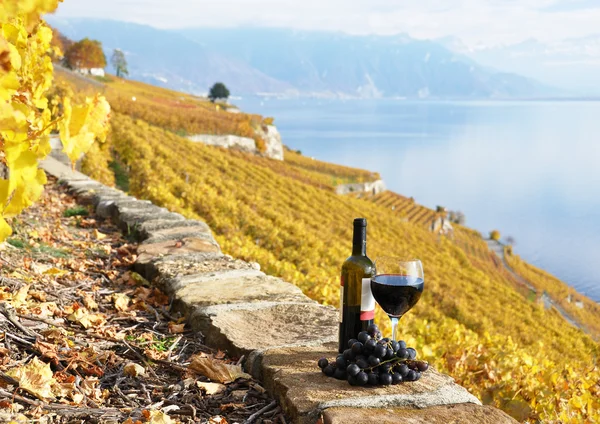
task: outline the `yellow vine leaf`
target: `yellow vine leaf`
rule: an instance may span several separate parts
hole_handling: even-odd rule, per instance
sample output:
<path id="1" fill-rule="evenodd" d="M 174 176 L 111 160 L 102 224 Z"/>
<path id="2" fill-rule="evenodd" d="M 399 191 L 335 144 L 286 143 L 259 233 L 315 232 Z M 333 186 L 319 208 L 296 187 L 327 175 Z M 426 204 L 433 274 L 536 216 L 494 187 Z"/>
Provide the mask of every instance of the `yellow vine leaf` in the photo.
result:
<path id="1" fill-rule="evenodd" d="M 91 146 L 95 139 L 101 141 L 105 141 L 108 130 L 108 120 L 110 112 L 110 106 L 104 97 L 97 95 L 92 98 L 86 98 L 85 104 L 76 106 L 71 105 L 70 99 L 65 98 L 63 103 L 64 111 L 63 118 L 59 125 L 60 131 L 60 136 L 64 151 L 72 162 L 77 161 Z"/>

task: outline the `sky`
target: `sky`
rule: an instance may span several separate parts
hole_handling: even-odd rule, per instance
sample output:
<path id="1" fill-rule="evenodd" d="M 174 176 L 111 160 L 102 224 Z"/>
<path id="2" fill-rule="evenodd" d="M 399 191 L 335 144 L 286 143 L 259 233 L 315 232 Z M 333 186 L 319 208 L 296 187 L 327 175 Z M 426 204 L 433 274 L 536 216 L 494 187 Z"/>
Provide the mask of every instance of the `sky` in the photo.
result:
<path id="1" fill-rule="evenodd" d="M 600 33 L 600 0 L 212 0 L 66 0 L 58 7 L 57 16 L 65 18 L 76 17 L 94 17 L 134 22 L 160 28 L 258 26 L 293 28 L 297 29 L 339 31 L 355 34 L 389 34 L 406 33 L 413 37 L 431 39 L 452 36 L 459 37 L 469 48 L 517 43 L 532 38 L 545 42 L 584 37 Z"/>

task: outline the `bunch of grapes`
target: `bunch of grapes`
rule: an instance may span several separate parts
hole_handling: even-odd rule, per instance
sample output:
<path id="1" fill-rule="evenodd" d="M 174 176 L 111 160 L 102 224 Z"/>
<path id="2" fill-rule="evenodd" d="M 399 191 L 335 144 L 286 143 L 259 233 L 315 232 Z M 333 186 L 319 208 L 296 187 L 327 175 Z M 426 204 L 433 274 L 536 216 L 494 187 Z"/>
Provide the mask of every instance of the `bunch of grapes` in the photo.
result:
<path id="1" fill-rule="evenodd" d="M 347 380 L 351 385 L 356 386 L 373 385 L 371 386 L 396 384 L 406 381 L 418 381 L 421 377 L 421 373 L 427 370 L 429 366 L 427 362 L 415 360 L 417 355 L 415 348 L 407 347 L 404 341 L 392 341 L 387 338 L 383 338 L 377 326 L 373 323 L 367 330 L 359 333 L 356 339 L 349 340 L 347 349 L 332 362 L 322 357 L 317 363 L 325 375 L 341 380 Z"/>

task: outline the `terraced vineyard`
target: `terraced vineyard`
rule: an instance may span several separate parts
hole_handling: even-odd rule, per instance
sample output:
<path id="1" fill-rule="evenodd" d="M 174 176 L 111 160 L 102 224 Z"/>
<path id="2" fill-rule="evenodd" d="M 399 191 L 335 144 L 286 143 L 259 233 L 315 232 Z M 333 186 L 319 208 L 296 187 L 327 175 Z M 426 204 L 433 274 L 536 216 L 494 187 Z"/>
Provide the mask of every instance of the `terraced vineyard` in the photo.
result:
<path id="1" fill-rule="evenodd" d="M 224 251 L 234 256 L 260 263 L 265 272 L 280 276 L 296 284 L 312 298 L 327 304 L 338 304 L 339 265 L 349 255 L 352 218 L 364 215 L 369 221 L 369 256 L 405 252 L 424 259 L 426 274 L 426 290 L 418 306 L 403 319 L 401 332 L 410 344 L 416 346 L 426 359 L 453 376 L 486 402 L 500 407 L 519 419 L 572 422 L 600 420 L 598 355 L 600 348 L 592 339 L 569 325 L 553 311 L 547 311 L 519 290 L 503 268 L 482 252 L 482 239 L 466 229 L 458 229 L 456 241 L 428 232 L 425 216 L 435 212 L 413 204 L 408 222 L 388 205 L 387 201 L 403 201 L 400 195 L 377 203 L 332 193 L 331 186 L 321 187 L 315 174 L 302 174 L 297 166 L 285 171 L 285 162 L 273 167 L 269 161 L 189 142 L 170 131 L 116 112 L 112 120 L 112 132 L 107 143 L 96 152 L 108 162 L 117 156 L 126 171 L 131 193 L 195 218 L 203 219 L 211 226 Z M 99 162 L 88 168 L 94 177 L 101 175 Z M 383 327 L 389 322 L 379 309 L 376 318 Z"/>
<path id="2" fill-rule="evenodd" d="M 437 216 L 436 212 L 426 207 L 416 204 L 414 199 L 406 197 L 391 191 L 384 191 L 384 192 L 371 196 L 362 196 L 362 198 L 370 200 L 377 205 L 392 211 L 401 218 L 414 224 L 428 227 L 429 228 Z"/>

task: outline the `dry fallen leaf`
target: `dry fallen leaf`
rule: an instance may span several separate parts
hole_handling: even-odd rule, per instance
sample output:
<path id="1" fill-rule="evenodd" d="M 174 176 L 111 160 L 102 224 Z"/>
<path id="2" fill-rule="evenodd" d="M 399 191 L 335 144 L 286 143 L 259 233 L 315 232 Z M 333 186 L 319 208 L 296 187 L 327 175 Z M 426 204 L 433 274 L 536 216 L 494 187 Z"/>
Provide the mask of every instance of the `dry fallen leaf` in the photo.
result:
<path id="1" fill-rule="evenodd" d="M 219 415 L 209 418 L 208 424 L 228 424 L 228 421 L 225 419 L 226 418 Z"/>
<path id="2" fill-rule="evenodd" d="M 93 230 L 93 235 L 96 240 L 102 240 L 106 238 L 108 236 L 105 234 L 101 233 L 96 229 Z"/>
<path id="3" fill-rule="evenodd" d="M 48 275 L 58 277 L 64 276 L 64 275 L 68 274 L 68 271 L 59 269 L 55 267 L 53 267 L 43 272 L 44 275 Z"/>
<path id="4" fill-rule="evenodd" d="M 116 309 L 122 312 L 124 312 L 128 310 L 128 306 L 130 301 L 130 299 L 127 295 L 120 293 L 116 293 L 112 295 L 112 299 Z"/>
<path id="5" fill-rule="evenodd" d="M 82 291 L 79 291 L 78 293 L 81 297 L 82 295 L 83 302 L 86 307 L 91 310 L 95 310 L 98 309 L 98 304 L 90 294 Z"/>
<path id="6" fill-rule="evenodd" d="M 30 286 L 31 285 L 26 285 L 22 287 L 12 296 L 12 300 L 11 302 L 12 306 L 17 307 L 21 305 L 26 303 L 26 300 Z"/>
<path id="7" fill-rule="evenodd" d="M 124 375 L 133 377 L 142 376 L 146 374 L 146 371 L 144 367 L 136 363 L 130 362 L 124 366 L 123 373 Z"/>
<path id="8" fill-rule="evenodd" d="M 161 411 L 150 411 L 144 410 L 142 413 L 145 418 L 149 424 L 175 424 L 175 422 L 166 414 Z"/>
<path id="9" fill-rule="evenodd" d="M 207 377 L 211 380 L 226 384 L 240 378 L 252 379 L 252 378 L 249 374 L 245 373 L 239 365 L 226 364 L 226 363 L 216 360 L 210 357 L 194 355 L 188 368 Z"/>
<path id="10" fill-rule="evenodd" d="M 102 326 L 106 321 L 105 317 L 99 314 L 91 314 L 84 308 L 79 308 L 69 315 L 67 317 L 68 321 L 77 322 L 82 325 L 85 329 Z"/>
<path id="11" fill-rule="evenodd" d="M 56 383 L 50 365 L 41 361 L 36 357 L 26 365 L 12 369 L 7 372 L 8 375 L 19 381 L 19 387 L 34 396 L 42 400 L 55 399 L 55 397 L 52 391 L 52 385 Z"/>
<path id="12" fill-rule="evenodd" d="M 179 334 L 184 332 L 185 323 L 179 324 L 174 323 L 176 322 L 169 322 L 168 327 L 169 333 L 174 334 Z"/>
<path id="13" fill-rule="evenodd" d="M 207 395 L 212 395 L 217 394 L 225 390 L 226 390 L 226 386 L 220 383 L 204 382 L 197 381 L 196 384 L 199 388 L 205 391 Z"/>

